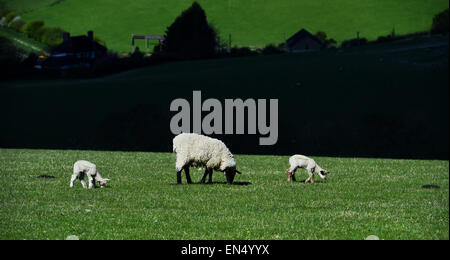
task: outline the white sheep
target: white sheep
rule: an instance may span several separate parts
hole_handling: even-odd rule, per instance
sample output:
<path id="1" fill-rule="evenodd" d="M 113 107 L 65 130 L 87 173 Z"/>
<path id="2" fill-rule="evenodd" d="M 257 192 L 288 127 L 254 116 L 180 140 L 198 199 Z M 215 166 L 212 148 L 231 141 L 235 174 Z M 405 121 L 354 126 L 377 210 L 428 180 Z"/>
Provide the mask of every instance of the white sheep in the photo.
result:
<path id="1" fill-rule="evenodd" d="M 78 160 L 80 161 L 75 162 L 73 170 L 73 172 L 70 183 L 70 188 L 74 187 L 73 186 L 74 181 L 78 178 L 81 182 L 82 186 L 86 189 L 86 183 L 84 179 L 85 175 L 87 175 L 89 183 L 89 189 L 97 187 L 96 186 L 96 182 L 98 182 L 99 186 L 102 187 L 106 186 L 107 181 L 111 180 L 109 179 L 103 178 L 100 173 L 99 173 L 96 165 L 90 162 L 82 160 Z"/>
<path id="2" fill-rule="evenodd" d="M 188 184 L 192 183 L 189 173 L 189 167 L 206 167 L 201 183 L 205 183 L 206 177 L 209 173 L 209 183 L 212 183 L 212 176 L 213 170 L 221 171 L 226 175 L 227 183 L 232 185 L 236 173 L 240 173 L 236 168 L 236 163 L 233 156 L 224 143 L 220 140 L 197 134 L 191 133 L 181 133 L 173 139 L 173 150 L 176 154 L 176 162 L 177 184 L 181 184 L 181 173 L 184 168 Z"/>
<path id="3" fill-rule="evenodd" d="M 286 170 L 287 180 L 289 181 L 291 180 L 296 181 L 295 177 L 295 173 L 298 168 L 301 168 L 306 169 L 309 175 L 309 178 L 305 180 L 305 184 L 309 182 L 314 183 L 314 173 L 317 173 L 322 179 L 326 181 L 328 173 L 330 173 L 328 171 L 323 169 L 312 159 L 302 155 L 292 155 L 289 160 L 290 166 L 291 167 Z"/>

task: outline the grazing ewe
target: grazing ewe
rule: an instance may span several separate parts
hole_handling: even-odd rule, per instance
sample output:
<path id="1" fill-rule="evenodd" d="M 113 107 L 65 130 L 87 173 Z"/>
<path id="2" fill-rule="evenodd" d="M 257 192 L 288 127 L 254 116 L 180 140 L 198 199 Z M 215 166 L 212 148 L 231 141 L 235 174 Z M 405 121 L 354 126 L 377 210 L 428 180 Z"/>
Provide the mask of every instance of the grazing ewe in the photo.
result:
<path id="1" fill-rule="evenodd" d="M 70 185 L 71 189 L 73 186 L 74 181 L 78 178 L 81 182 L 82 186 L 86 189 L 86 183 L 84 179 L 85 175 L 87 175 L 89 183 L 89 189 L 97 187 L 96 186 L 96 182 L 99 182 L 98 183 L 101 188 L 104 187 L 109 179 L 103 178 L 98 171 L 96 165 L 90 162 L 82 160 L 78 161 L 74 164 L 73 174 L 71 178 Z"/>
<path id="2" fill-rule="evenodd" d="M 296 181 L 295 177 L 295 173 L 298 168 L 302 168 L 307 170 L 309 177 L 310 178 L 306 179 L 305 184 L 309 182 L 314 183 L 314 173 L 317 173 L 322 179 L 326 181 L 328 173 L 330 173 L 328 171 L 323 169 L 312 159 L 302 155 L 293 155 L 289 160 L 290 166 L 291 167 L 287 169 L 286 176 L 287 174 L 287 180 L 289 181 L 291 180 Z"/>
<path id="3" fill-rule="evenodd" d="M 192 183 L 189 173 L 189 167 L 200 167 L 204 166 L 206 168 L 201 183 L 205 183 L 206 177 L 209 173 L 209 183 L 212 183 L 212 178 L 213 170 L 224 172 L 228 184 L 232 184 L 236 173 L 242 174 L 236 169 L 236 163 L 231 153 L 222 141 L 198 134 L 183 133 L 173 138 L 173 150 L 176 154 L 176 162 L 177 184 L 181 184 L 181 173 L 184 168 L 188 184 Z"/>

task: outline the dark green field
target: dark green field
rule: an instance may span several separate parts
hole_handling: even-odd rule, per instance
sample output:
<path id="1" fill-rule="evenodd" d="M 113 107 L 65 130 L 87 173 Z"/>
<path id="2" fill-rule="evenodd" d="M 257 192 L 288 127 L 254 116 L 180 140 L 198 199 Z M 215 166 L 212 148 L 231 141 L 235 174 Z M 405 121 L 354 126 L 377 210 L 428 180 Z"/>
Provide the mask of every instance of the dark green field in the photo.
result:
<path id="1" fill-rule="evenodd" d="M 356 33 L 360 32 L 361 36 L 373 40 L 382 35 L 389 35 L 394 28 L 397 34 L 411 33 L 429 30 L 431 25 L 433 16 L 449 7 L 448 0 L 361 0 L 357 1 L 349 0 L 332 1 L 328 0 L 317 0 L 313 1 L 303 0 L 217 0 L 213 1 L 197 0 L 205 9 L 209 21 L 216 27 L 223 42 L 228 44 L 228 38 L 231 33 L 233 45 L 257 47 L 263 47 L 268 44 L 279 44 L 304 27 L 313 33 L 323 31 L 339 42 L 356 37 Z M 89 30 L 93 30 L 107 45 L 110 49 L 121 52 L 130 50 L 131 34 L 163 34 L 176 17 L 191 4 L 194 0 L 136 0 L 125 3 L 121 1 L 101 0 L 81 1 L 77 0 L 2 0 L 7 6 L 16 11 L 27 21 L 42 20 L 48 25 L 60 27 L 74 34 L 85 34 Z"/>
<path id="2" fill-rule="evenodd" d="M 0 83 L 0 117 L 3 122 L 9 122 L 0 129 L 0 147 L 39 148 L 62 148 L 170 152 L 172 136 L 169 127 L 170 118 L 175 114 L 169 111 L 170 102 L 177 98 L 184 98 L 192 102 L 192 90 L 202 90 L 202 100 L 212 97 L 222 101 L 226 98 L 279 99 L 279 139 L 277 145 L 268 147 L 258 146 L 258 135 L 228 135 L 218 136 L 229 144 L 235 153 L 280 154 L 305 153 L 314 155 L 394 158 L 448 159 L 448 84 L 448 36 L 436 36 L 346 49 L 330 50 L 313 53 L 288 54 L 169 63 L 143 68 L 101 78 L 91 79 L 22 80 Z"/>
<path id="3" fill-rule="evenodd" d="M 340 158 L 315 157 L 316 161 L 331 172 L 328 183 L 305 184 L 301 182 L 287 183 L 285 173 L 288 163 L 288 156 L 260 156 L 236 155 L 236 161 L 243 174 L 236 177 L 236 184 L 231 186 L 224 184 L 225 178 L 222 173 L 215 172 L 213 176 L 215 184 L 210 185 L 188 184 L 177 185 L 174 169 L 175 155 L 166 153 L 139 153 L 41 150 L 10 150 L 0 149 L 0 239 L 65 239 L 70 235 L 75 235 L 82 239 L 267 239 L 352 239 L 361 240 L 372 234 L 386 240 L 409 239 L 449 239 L 449 161 L 436 161 Z M 70 190 L 69 183 L 73 162 L 82 158 L 97 163 L 103 176 L 112 179 L 108 188 L 84 191 L 79 182 Z M 192 170 L 191 174 L 195 183 L 200 181 L 203 171 Z M 424 184 L 440 185 L 440 189 L 421 189 Z M 298 171 L 297 180 L 304 180 L 307 173 Z M 38 175 L 53 175 L 56 179 L 39 179 Z"/>

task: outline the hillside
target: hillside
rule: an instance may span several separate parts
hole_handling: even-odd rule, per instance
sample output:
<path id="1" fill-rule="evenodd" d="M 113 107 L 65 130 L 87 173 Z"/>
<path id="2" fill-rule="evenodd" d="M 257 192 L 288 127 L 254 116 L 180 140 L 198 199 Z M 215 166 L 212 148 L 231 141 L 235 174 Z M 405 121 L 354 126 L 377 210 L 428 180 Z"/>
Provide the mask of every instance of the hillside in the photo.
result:
<path id="1" fill-rule="evenodd" d="M 158 151 L 171 151 L 170 120 L 175 113 L 169 111 L 170 103 L 175 99 L 182 97 L 192 103 L 192 90 L 202 90 L 202 99 L 215 98 L 223 102 L 225 98 L 279 99 L 279 140 L 275 146 L 258 146 L 259 135 L 221 135 L 236 153 L 256 153 L 285 154 L 300 153 L 331 156 L 352 156 L 448 159 L 448 115 L 448 61 L 449 57 L 448 36 L 435 36 L 397 42 L 318 52 L 169 63 L 130 71 L 106 77 L 86 80 L 56 80 L 0 82 L 0 121 L 9 123 L 0 128 L 0 147 L 61 148 Z"/>
<path id="2" fill-rule="evenodd" d="M 232 38 L 232 44 L 260 47 L 270 43 L 279 44 L 303 27 L 314 33 L 320 30 L 339 41 L 355 37 L 356 32 L 360 32 L 362 37 L 375 40 L 378 36 L 390 34 L 395 27 L 395 33 L 402 34 L 426 30 L 430 28 L 432 17 L 449 6 L 448 0 L 432 0 L 428 1 L 416 0 L 407 1 L 401 0 L 363 0 L 359 1 L 347 0 L 336 1 L 322 0 L 311 1 L 305 0 L 218 0 L 214 1 L 198 0 L 206 11 L 209 21 L 219 30 L 222 42 L 227 42 L 230 34 Z M 82 1 L 72 0 L 47 0 L 43 1 L 25 0 L 1 0 L 10 8 L 19 12 L 27 20 L 44 20 L 48 25 L 61 27 L 73 34 L 85 34 L 87 30 L 94 30 L 97 35 L 106 42 L 109 48 L 118 51 L 130 51 L 130 34 L 163 34 L 165 30 L 181 12 L 189 6 L 192 0 L 140 0 L 130 1 L 125 4 L 121 1 L 101 0 Z"/>
<path id="3" fill-rule="evenodd" d="M 43 54 L 48 54 L 48 51 L 49 47 L 44 44 L 43 44 L 25 36 L 25 35 L 12 30 L 0 27 L 0 37 L 4 37 L 10 39 L 16 48 L 23 50 L 27 54 L 32 52 L 38 54 L 38 55 Z"/>

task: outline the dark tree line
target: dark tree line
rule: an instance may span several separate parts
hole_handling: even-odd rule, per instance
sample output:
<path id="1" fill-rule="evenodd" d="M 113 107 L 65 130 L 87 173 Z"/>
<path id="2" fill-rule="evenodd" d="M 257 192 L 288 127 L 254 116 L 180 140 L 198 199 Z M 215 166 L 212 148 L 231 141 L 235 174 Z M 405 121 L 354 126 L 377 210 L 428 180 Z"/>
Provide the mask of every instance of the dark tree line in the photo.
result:
<path id="1" fill-rule="evenodd" d="M 157 46 L 156 50 L 160 49 L 162 54 L 183 59 L 189 59 L 210 58 L 215 56 L 217 50 L 218 42 L 217 34 L 214 28 L 208 23 L 205 11 L 202 8 L 197 2 L 194 2 L 191 7 L 186 10 L 175 20 L 173 24 L 168 27 L 166 31 L 165 39 L 161 46 Z"/>

